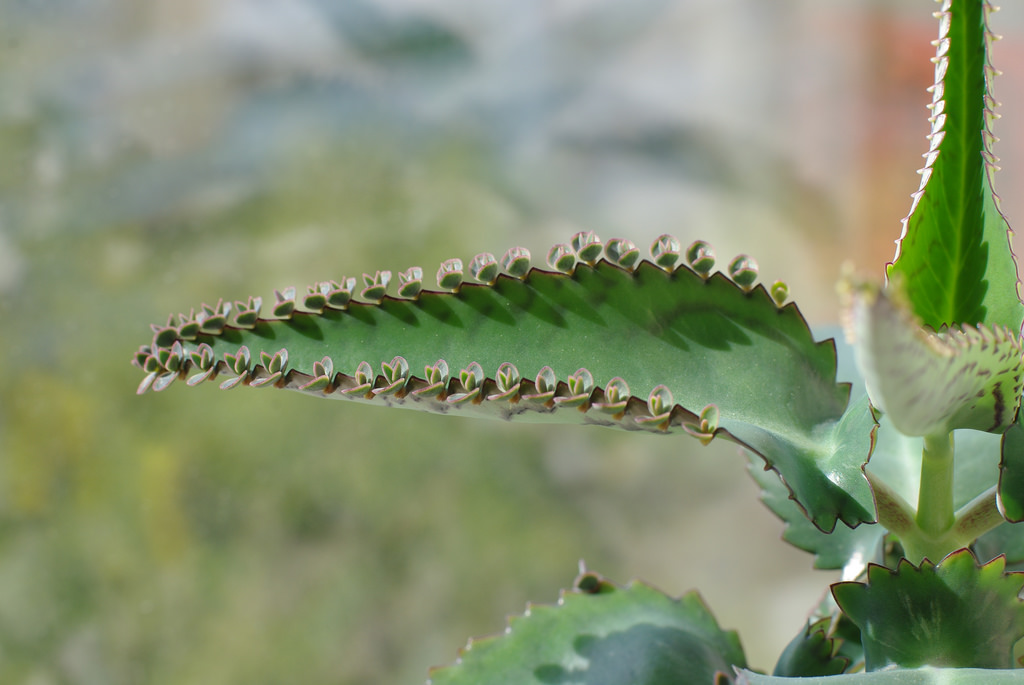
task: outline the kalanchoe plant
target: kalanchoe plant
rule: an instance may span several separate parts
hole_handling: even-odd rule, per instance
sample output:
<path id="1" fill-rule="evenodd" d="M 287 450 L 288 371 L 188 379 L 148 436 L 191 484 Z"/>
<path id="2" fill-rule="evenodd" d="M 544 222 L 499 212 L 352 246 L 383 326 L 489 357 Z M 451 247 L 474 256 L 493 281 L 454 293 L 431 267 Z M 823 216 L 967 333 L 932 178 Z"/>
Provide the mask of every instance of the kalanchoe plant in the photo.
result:
<path id="1" fill-rule="evenodd" d="M 1012 650 L 1024 633 L 1024 575 L 1010 570 L 1024 563 L 1024 476 L 1024 426 L 1019 416 L 1024 366 L 1020 333 L 1024 313 L 1009 231 L 992 188 L 993 154 L 989 3 L 983 0 L 945 0 L 940 12 L 930 144 L 921 180 L 883 285 L 848 275 L 842 283 L 847 344 L 816 340 L 782 283 L 759 285 L 755 260 L 740 255 L 719 272 L 712 248 L 702 241 L 685 248 L 669 235 L 656 239 L 646 260 L 633 242 L 580 233 L 548 252 L 546 269 L 533 267 L 523 248 L 441 263 L 436 290 L 425 288 L 419 266 L 397 274 L 397 296 L 389 294 L 390 271 L 276 291 L 274 301 L 223 302 L 168 319 L 134 358 L 145 374 L 138 391 L 164 390 L 177 381 L 286 388 L 321 397 L 508 420 L 576 423 L 735 442 L 747 452 L 767 506 L 787 523 L 784 539 L 815 555 L 815 566 L 843 573 L 767 675 L 749 669 L 736 634 L 721 629 L 695 593 L 674 600 L 640 582 L 619 587 L 585 568 L 555 606 L 535 606 L 511 620 L 504 635 L 469 642 L 454 665 L 430 673 L 434 685 L 494 683 L 744 683 L 770 685 L 801 676 L 806 683 L 1024 683 Z"/>

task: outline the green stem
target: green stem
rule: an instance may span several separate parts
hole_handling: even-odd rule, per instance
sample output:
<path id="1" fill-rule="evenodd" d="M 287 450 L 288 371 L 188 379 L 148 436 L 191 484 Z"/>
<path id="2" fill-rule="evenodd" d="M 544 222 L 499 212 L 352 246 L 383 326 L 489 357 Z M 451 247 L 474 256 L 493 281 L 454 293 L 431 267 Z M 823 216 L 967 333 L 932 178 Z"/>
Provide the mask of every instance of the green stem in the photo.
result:
<path id="1" fill-rule="evenodd" d="M 883 480 L 869 471 L 865 472 L 873 491 L 879 523 L 901 540 L 907 558 L 915 564 L 926 558 L 937 562 L 954 550 L 967 546 L 984 534 L 1005 522 L 997 506 L 995 485 L 954 513 L 953 482 L 953 436 L 926 437 L 922 459 L 921 482 L 917 512 Z"/>
<path id="2" fill-rule="evenodd" d="M 953 433 L 925 437 L 922 459 L 918 509 L 916 520 L 921 531 L 931 538 L 939 538 L 952 527 L 955 522 L 953 488 Z"/>

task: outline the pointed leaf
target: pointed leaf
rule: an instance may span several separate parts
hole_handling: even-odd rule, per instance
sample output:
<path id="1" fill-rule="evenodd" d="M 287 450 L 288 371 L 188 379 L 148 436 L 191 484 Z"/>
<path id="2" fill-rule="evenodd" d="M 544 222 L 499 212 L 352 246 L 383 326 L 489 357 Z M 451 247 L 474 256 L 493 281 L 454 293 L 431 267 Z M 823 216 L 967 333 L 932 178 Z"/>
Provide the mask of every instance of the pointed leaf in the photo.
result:
<path id="1" fill-rule="evenodd" d="M 937 565 L 927 560 L 918 568 L 903 559 L 894 571 L 873 564 L 869 569 L 866 583 L 842 582 L 832 586 L 833 595 L 845 614 L 861 629 L 868 671 L 878 670 L 893 665 L 900 668 L 914 668 L 926 665 L 963 668 L 1013 668 L 1013 645 L 1024 636 L 1024 603 L 1017 597 L 1024 583 L 1024 574 L 1004 573 L 1005 563 L 1001 557 L 979 567 L 973 555 L 966 549 L 949 555 Z"/>
<path id="2" fill-rule="evenodd" d="M 870 451 L 870 434 L 875 422 L 865 406 L 845 415 L 849 387 L 836 384 L 834 344 L 816 342 L 794 304 L 778 307 L 763 286 L 741 288 L 718 272 L 706 278 L 684 267 L 670 273 L 647 260 L 624 269 L 602 260 L 592 266 L 579 262 L 570 275 L 533 269 L 517 277 L 501 275 L 491 285 L 464 283 L 454 292 L 419 291 L 415 300 L 384 296 L 379 303 L 349 302 L 345 310 L 325 309 L 320 313 L 293 312 L 288 319 L 259 319 L 250 330 L 230 327 L 183 342 L 186 353 L 206 342 L 219 359 L 246 344 L 264 364 L 282 349 L 288 353 L 285 377 L 272 380 L 277 387 L 315 390 L 318 397 L 365 400 L 444 413 L 457 412 L 495 418 L 605 425 L 661 433 L 692 433 L 704 442 L 716 435 L 737 441 L 763 457 L 779 473 L 818 526 L 831 531 L 837 518 L 850 525 L 873 520 L 872 495 L 861 469 Z M 477 391 L 462 387 L 458 374 L 443 387 L 421 377 L 410 377 L 399 393 L 370 392 L 389 383 L 382 377 L 356 380 L 353 374 L 366 359 L 374 366 L 397 355 L 406 358 L 411 369 L 422 369 L 442 359 L 452 369 L 482 368 Z M 322 389 L 313 384 L 314 364 L 327 355 L 340 375 L 335 384 Z M 525 378 L 514 393 L 501 392 L 496 374 L 505 363 L 513 364 Z M 253 369 L 254 385 L 279 372 Z M 608 405 L 605 389 L 615 379 L 615 410 Z M 573 375 L 584 368 L 594 388 Z M 620 388 L 629 388 L 630 397 L 618 397 Z"/>
<path id="3" fill-rule="evenodd" d="M 989 130 L 994 102 L 990 90 L 992 74 L 988 53 L 991 37 L 986 25 L 991 6 L 987 0 L 945 0 L 941 13 L 936 62 L 936 81 L 933 90 L 931 146 L 926 156 L 921 185 L 915 196 L 892 263 L 886 273 L 902 277 L 916 316 L 936 330 L 947 324 L 999 325 L 1020 331 L 1024 310 L 1017 293 L 1018 275 L 1011 248 L 1009 227 L 999 211 L 992 185 L 995 158 L 989 146 L 994 139 Z"/>
<path id="4" fill-rule="evenodd" d="M 689 685 L 693 683 L 716 683 L 716 674 L 733 675 L 733 668 L 747 666 L 736 633 L 722 631 L 698 595 L 691 593 L 677 600 L 637 581 L 621 588 L 588 573 L 578 578 L 575 590 L 563 592 L 557 605 L 529 605 L 524 615 L 511 618 L 503 635 L 470 641 L 453 666 L 432 670 L 429 685 L 479 685 L 483 683 L 526 685 L 549 685 L 553 683 L 628 683 L 632 685 Z"/>

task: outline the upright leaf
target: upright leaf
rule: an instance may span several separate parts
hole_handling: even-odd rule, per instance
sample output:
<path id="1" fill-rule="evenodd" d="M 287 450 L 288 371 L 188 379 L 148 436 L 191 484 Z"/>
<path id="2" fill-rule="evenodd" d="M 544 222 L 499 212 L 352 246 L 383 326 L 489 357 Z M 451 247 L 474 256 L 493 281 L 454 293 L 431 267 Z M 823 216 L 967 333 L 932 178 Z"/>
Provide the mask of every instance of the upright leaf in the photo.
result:
<path id="1" fill-rule="evenodd" d="M 990 148 L 994 138 L 989 129 L 995 104 L 990 89 L 994 72 L 989 60 L 990 35 L 986 18 L 993 8 L 987 0 L 945 0 L 941 12 L 933 94 L 930 143 L 920 185 L 906 219 L 893 261 L 887 268 L 888 276 L 902 278 L 916 315 L 932 329 L 954 324 L 1006 326 L 1019 331 L 1024 313 L 1017 291 L 1018 275 L 1010 244 L 1011 231 L 999 210 L 992 183 L 996 159 Z"/>

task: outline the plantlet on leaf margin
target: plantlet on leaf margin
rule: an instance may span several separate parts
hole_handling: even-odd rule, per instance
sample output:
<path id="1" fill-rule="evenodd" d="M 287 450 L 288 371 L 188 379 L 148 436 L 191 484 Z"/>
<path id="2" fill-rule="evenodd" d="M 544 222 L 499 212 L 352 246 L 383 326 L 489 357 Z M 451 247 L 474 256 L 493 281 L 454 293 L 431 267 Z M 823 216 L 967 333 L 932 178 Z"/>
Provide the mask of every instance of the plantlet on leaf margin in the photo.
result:
<path id="1" fill-rule="evenodd" d="M 274 386 L 321 397 L 505 420 L 561 422 L 733 441 L 749 453 L 765 504 L 787 523 L 784 539 L 814 555 L 816 568 L 842 569 L 842 581 L 815 607 L 768 677 L 749 670 L 736 635 L 721 630 L 696 594 L 673 600 L 641 583 L 619 586 L 587 570 L 555 606 L 530 606 L 501 636 L 470 642 L 453 666 L 430 671 L 432 684 L 597 682 L 666 685 L 674 683 L 826 683 L 1024 683 L 1024 670 L 1013 670 L 1013 645 L 1024 633 L 1023 576 L 1010 570 L 1024 565 L 1024 512 L 1024 431 L 1019 412 L 1024 374 L 1020 331 L 1024 315 L 1009 229 L 992 188 L 993 152 L 989 14 L 994 8 L 985 0 L 945 0 L 940 11 L 929 152 L 885 285 L 847 279 L 843 317 L 853 347 L 815 339 L 782 282 L 760 286 L 756 261 L 742 254 L 717 272 L 711 245 L 697 240 L 685 250 L 671 235 L 654 240 L 648 261 L 630 240 L 579 233 L 547 252 L 549 270 L 534 268 L 524 247 L 472 258 L 467 279 L 461 258 L 445 260 L 437 271 L 438 290 L 423 290 L 421 267 L 399 272 L 397 295 L 388 294 L 390 271 L 367 273 L 357 297 L 352 278 L 312 285 L 300 305 L 293 287 L 276 292 L 271 317 L 261 317 L 261 299 L 217 304 L 153 327 L 153 337 L 132 359 L 145 374 L 137 392 L 163 391 L 181 377 L 191 386 L 225 375 L 219 387 Z M 854 357 L 861 375 L 855 384 L 837 383 L 837 354 Z"/>

